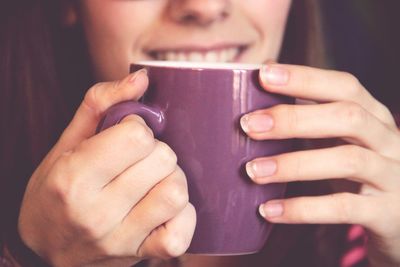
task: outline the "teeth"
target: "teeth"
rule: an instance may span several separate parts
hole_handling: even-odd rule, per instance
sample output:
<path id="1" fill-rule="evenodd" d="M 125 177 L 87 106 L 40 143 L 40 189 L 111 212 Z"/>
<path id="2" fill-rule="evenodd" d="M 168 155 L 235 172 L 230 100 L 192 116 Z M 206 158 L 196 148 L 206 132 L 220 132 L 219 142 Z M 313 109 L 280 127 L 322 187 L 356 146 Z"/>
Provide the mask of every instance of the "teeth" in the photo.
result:
<path id="1" fill-rule="evenodd" d="M 192 52 L 188 54 L 188 57 L 189 61 L 196 62 L 203 61 L 203 55 L 201 53 L 197 52 Z"/>
<path id="2" fill-rule="evenodd" d="M 158 52 L 155 54 L 157 60 L 178 61 L 201 62 L 232 62 L 235 58 L 239 52 L 239 48 L 228 48 L 230 49 L 215 50 L 203 52 L 195 51 L 191 52 L 177 51 Z"/>
<path id="3" fill-rule="evenodd" d="M 181 53 L 177 53 L 177 61 L 186 61 L 186 56 L 184 52 L 179 52 Z"/>
<path id="4" fill-rule="evenodd" d="M 168 61 L 173 61 L 177 59 L 177 53 L 173 52 L 167 52 L 166 55 L 165 59 Z"/>
<path id="5" fill-rule="evenodd" d="M 209 62 L 218 62 L 219 57 L 217 52 L 211 51 L 210 51 L 206 53 L 204 57 L 204 61 Z"/>
<path id="6" fill-rule="evenodd" d="M 224 50 L 220 52 L 219 55 L 219 61 L 223 62 L 227 62 L 228 58 L 228 54 L 227 50 Z"/>

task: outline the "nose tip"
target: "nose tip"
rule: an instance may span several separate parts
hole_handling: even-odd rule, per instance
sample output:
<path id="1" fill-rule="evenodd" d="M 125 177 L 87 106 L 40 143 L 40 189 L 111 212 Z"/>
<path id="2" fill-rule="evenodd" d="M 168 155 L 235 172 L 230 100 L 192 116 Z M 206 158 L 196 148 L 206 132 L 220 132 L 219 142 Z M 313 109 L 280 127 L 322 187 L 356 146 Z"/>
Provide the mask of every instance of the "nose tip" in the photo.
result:
<path id="1" fill-rule="evenodd" d="M 221 21 L 228 17 L 230 13 L 230 7 L 229 0 L 182 0 L 180 1 L 172 0 L 171 5 L 170 12 L 174 20 L 180 23 L 189 24 L 195 24 L 203 26 L 206 26 L 218 21 Z"/>

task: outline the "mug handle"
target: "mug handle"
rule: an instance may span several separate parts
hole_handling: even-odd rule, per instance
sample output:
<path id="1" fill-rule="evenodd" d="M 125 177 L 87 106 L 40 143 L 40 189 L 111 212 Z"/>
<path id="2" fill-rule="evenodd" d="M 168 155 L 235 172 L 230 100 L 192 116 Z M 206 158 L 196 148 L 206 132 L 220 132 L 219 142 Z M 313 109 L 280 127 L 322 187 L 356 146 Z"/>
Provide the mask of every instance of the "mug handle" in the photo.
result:
<path id="1" fill-rule="evenodd" d="M 126 101 L 117 104 L 109 108 L 106 112 L 105 116 L 101 120 L 97 126 L 96 133 L 98 133 L 104 130 L 121 122 L 123 118 L 129 115 L 134 114 L 141 116 L 152 130 L 156 137 L 160 135 L 163 131 L 165 127 L 165 122 L 166 122 L 164 114 L 159 108 L 155 107 L 150 107 L 142 103 L 137 102 L 133 101 Z"/>

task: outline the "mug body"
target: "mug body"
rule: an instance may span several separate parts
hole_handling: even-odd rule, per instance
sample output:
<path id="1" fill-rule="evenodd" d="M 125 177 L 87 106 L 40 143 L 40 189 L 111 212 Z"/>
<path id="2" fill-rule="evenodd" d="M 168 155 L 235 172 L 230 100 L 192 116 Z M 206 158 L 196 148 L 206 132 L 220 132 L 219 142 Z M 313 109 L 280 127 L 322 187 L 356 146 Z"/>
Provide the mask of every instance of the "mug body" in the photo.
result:
<path id="1" fill-rule="evenodd" d="M 149 77 L 149 87 L 141 101 L 147 105 L 161 110 L 165 118 L 165 126 L 163 131 L 157 138 L 166 143 L 177 153 L 178 164 L 184 171 L 188 181 L 189 197 L 197 212 L 197 223 L 193 239 L 188 252 L 192 253 L 214 255 L 233 255 L 254 253 L 260 250 L 266 241 L 273 226 L 258 215 L 258 206 L 267 200 L 284 197 L 286 184 L 255 185 L 245 173 L 245 163 L 255 158 L 272 155 L 293 150 L 293 140 L 283 140 L 255 141 L 247 137 L 240 128 L 239 123 L 241 116 L 252 111 L 286 103 L 293 103 L 293 99 L 265 92 L 258 83 L 258 66 L 236 64 L 228 66 L 181 65 L 173 66 L 147 62 L 131 65 L 131 71 L 146 67 Z"/>

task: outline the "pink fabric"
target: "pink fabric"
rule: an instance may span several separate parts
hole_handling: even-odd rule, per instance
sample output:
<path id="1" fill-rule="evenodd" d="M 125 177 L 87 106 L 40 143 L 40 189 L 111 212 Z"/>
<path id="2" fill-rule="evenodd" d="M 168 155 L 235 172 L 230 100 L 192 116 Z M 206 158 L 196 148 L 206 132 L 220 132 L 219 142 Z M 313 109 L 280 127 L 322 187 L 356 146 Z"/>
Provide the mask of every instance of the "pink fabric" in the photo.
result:
<path id="1" fill-rule="evenodd" d="M 352 248 L 342 259 L 341 262 L 341 267 L 351 267 L 359 263 L 365 259 L 366 257 L 366 251 L 364 247 L 354 247 L 356 248 Z"/>
<path id="2" fill-rule="evenodd" d="M 359 225 L 353 225 L 350 229 L 348 233 L 348 241 L 351 242 L 355 241 L 360 238 L 363 238 L 365 235 L 365 231 L 363 227 Z"/>
<path id="3" fill-rule="evenodd" d="M 349 245 L 348 249 L 342 257 L 340 267 L 351 267 L 356 265 L 360 263 L 365 260 L 367 255 L 366 250 L 366 244 L 367 238 L 366 233 L 363 227 L 359 225 L 352 225 L 349 229 L 348 233 L 346 238 Z"/>

